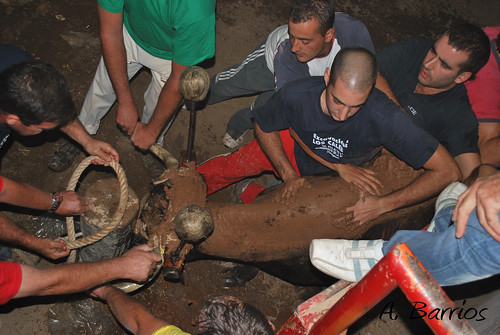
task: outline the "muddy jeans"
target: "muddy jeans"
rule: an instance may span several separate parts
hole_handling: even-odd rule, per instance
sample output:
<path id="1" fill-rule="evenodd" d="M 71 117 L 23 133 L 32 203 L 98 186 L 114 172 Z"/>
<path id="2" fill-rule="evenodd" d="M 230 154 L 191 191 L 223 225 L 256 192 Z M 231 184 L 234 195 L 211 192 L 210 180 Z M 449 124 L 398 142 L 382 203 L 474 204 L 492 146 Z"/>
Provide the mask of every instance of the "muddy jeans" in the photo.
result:
<path id="1" fill-rule="evenodd" d="M 148 123 L 155 109 L 159 96 L 164 85 L 171 73 L 171 61 L 152 56 L 136 44 L 123 26 L 123 35 L 126 52 L 128 79 L 132 79 L 137 72 L 144 67 L 150 68 L 152 76 L 151 82 L 144 95 L 144 107 L 141 122 Z M 97 133 L 101 120 L 116 101 L 116 95 L 106 68 L 103 57 L 102 56 L 94 78 L 88 91 L 79 116 L 79 119 L 88 132 L 92 135 Z M 160 134 L 157 142 L 161 144 L 164 136 L 169 126 L 168 124 Z"/>
<path id="2" fill-rule="evenodd" d="M 496 241 L 479 223 L 475 210 L 470 214 L 464 236 L 458 240 L 455 236 L 455 223 L 451 219 L 455 204 L 443 208 L 434 216 L 435 228 L 434 232 L 422 231 L 399 231 L 384 245 L 382 250 L 385 255 L 396 243 L 405 242 L 422 263 L 439 285 L 446 286 L 457 285 L 485 278 L 500 273 L 500 242 Z"/>
<path id="3" fill-rule="evenodd" d="M 264 172 L 273 172 L 279 177 L 269 160 L 255 139 L 238 150 L 230 154 L 215 157 L 199 165 L 196 169 L 203 177 L 207 185 L 207 194 L 211 194 L 218 190 L 249 177 L 256 176 Z M 296 172 L 300 175 L 295 159 L 294 152 L 294 141 L 291 137 L 288 130 L 284 130 L 279 132 L 282 144 L 286 154 Z M 255 183 L 245 189 L 241 196 L 243 203 L 251 203 L 257 195 L 266 188 Z"/>

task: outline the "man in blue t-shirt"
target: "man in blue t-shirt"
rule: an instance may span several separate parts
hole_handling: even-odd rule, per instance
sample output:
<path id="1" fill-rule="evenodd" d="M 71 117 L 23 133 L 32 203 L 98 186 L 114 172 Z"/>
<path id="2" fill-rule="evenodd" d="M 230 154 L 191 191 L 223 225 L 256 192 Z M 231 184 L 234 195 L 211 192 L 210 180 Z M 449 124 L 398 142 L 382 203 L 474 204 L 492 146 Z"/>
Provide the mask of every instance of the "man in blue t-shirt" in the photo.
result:
<path id="1" fill-rule="evenodd" d="M 372 53 L 362 48 L 344 48 L 336 55 L 331 72 L 327 71 L 324 77 L 305 78 L 289 84 L 276 93 L 266 105 L 253 111 L 257 139 L 230 155 L 217 157 L 198 166 L 197 170 L 205 179 L 210 193 L 237 181 L 267 171 L 274 171 L 284 182 L 282 201 L 288 203 L 307 182 L 302 176 L 322 173 L 332 170 L 337 171 L 342 178 L 353 183 L 369 194 L 350 208 L 354 213 L 354 220 L 363 223 L 373 219 L 384 213 L 419 202 L 435 195 L 451 182 L 459 178 L 459 168 L 446 150 L 431 136 L 413 123 L 411 119 L 381 92 L 373 88 L 377 74 L 376 60 Z M 371 170 L 359 167 L 374 156 L 382 146 L 415 168 L 424 168 L 425 172 L 410 184 L 385 196 L 379 196 L 380 182 Z M 252 201 L 256 194 L 247 198 L 244 193 L 258 190 L 249 185 L 240 198 Z"/>
<path id="2" fill-rule="evenodd" d="M 229 122 L 223 140 L 224 145 L 229 148 L 234 148 L 240 144 L 246 132 L 253 127 L 252 115 L 251 110 L 263 105 L 268 101 L 273 94 L 287 83 L 304 77 L 324 75 L 325 69 L 330 67 L 336 54 L 342 47 L 355 46 L 363 47 L 375 53 L 370 35 L 366 27 L 361 21 L 339 12 L 335 13 L 334 0 L 295 0 L 291 6 L 288 24 L 277 28 L 242 62 L 227 68 L 215 76 L 211 78 L 209 97 L 207 103 L 212 104 L 232 98 L 254 94 L 260 94 L 251 106 L 234 113 Z"/>
<path id="3" fill-rule="evenodd" d="M 464 82 L 471 79 L 486 63 L 490 54 L 490 43 L 488 37 L 479 27 L 469 24 L 460 24 L 452 27 L 435 41 L 420 37 L 412 37 L 388 47 L 377 54 L 380 75 L 375 86 L 397 100 L 418 126 L 422 127 L 439 141 L 452 155 L 460 168 L 463 180 L 480 164 L 478 144 L 478 122 L 469 102 Z"/>

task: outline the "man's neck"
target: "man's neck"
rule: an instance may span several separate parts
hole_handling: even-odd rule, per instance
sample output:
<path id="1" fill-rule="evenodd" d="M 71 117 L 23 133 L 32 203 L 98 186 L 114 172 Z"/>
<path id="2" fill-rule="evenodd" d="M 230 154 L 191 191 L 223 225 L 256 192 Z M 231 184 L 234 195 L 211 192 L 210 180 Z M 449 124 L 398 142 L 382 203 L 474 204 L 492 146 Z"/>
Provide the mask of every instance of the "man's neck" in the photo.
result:
<path id="1" fill-rule="evenodd" d="M 425 86 L 417 82 L 416 89 L 415 87 L 414 93 L 418 94 L 427 95 L 434 95 L 451 89 L 456 86 L 456 82 L 444 88 L 436 88 Z"/>

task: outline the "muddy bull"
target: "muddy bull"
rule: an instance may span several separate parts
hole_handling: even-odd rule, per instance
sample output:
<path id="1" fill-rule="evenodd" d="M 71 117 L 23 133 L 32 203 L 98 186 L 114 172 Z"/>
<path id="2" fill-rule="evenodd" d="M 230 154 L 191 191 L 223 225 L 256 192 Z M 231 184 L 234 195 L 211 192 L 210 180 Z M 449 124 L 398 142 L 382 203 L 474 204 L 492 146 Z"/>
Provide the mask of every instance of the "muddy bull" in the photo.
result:
<path id="1" fill-rule="evenodd" d="M 414 206 L 388 213 L 364 225 L 359 225 L 345 209 L 356 203 L 363 194 L 359 189 L 339 177 L 327 176 L 306 177 L 313 187 L 302 190 L 290 205 L 284 205 L 274 199 L 281 189 L 280 185 L 267 190 L 251 204 L 236 204 L 205 201 L 206 187 L 191 162 L 186 166 L 165 171 L 162 181 L 155 186 L 156 190 L 150 197 L 141 216 L 143 232 L 154 247 L 165 248 L 167 255 L 179 246 L 179 239 L 175 231 L 173 223 L 177 213 L 186 206 L 193 204 L 207 208 L 212 215 L 214 227 L 211 235 L 196 246 L 197 251 L 206 255 L 248 262 L 265 262 L 303 257 L 307 257 L 309 244 L 315 238 L 388 238 L 398 229 L 420 229 L 430 220 L 433 210 L 433 199 Z M 390 154 L 382 154 L 368 167 L 376 172 L 384 186 L 381 194 L 387 194 L 408 184 L 423 172 L 413 169 Z M 183 249 L 183 256 L 191 250 L 192 246 Z"/>

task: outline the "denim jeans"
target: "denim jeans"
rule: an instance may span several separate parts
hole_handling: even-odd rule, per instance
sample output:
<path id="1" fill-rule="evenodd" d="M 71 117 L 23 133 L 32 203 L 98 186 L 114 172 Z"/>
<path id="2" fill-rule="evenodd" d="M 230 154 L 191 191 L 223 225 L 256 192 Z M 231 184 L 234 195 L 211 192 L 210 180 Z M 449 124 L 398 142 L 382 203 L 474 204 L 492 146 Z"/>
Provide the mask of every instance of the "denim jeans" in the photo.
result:
<path id="1" fill-rule="evenodd" d="M 405 230 L 399 231 L 383 246 L 382 250 L 385 255 L 396 243 L 405 242 L 440 286 L 447 286 L 456 285 L 481 279 L 500 273 L 500 243 L 491 237 L 480 224 L 475 209 L 469 217 L 464 236 L 458 240 L 455 236 L 456 224 L 451 219 L 455 204 L 443 208 L 435 214 L 433 220 L 435 224 L 435 231 L 431 232 L 425 231 L 411 231 Z"/>

